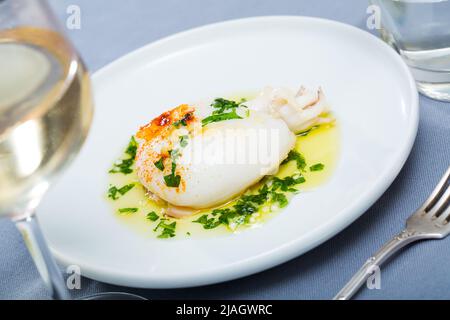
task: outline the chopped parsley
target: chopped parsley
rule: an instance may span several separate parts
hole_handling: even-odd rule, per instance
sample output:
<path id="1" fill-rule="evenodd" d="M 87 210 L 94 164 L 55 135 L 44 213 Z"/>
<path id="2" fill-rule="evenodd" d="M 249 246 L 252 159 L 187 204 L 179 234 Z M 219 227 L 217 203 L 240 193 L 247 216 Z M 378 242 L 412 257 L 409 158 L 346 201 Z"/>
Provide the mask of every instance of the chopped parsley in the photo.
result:
<path id="1" fill-rule="evenodd" d="M 164 158 L 161 157 L 159 161 L 158 159 L 158 161 L 154 163 L 155 167 L 156 167 L 161 171 L 163 171 L 165 167 L 164 164 Z"/>
<path id="2" fill-rule="evenodd" d="M 289 153 L 287 158 L 281 163 L 282 165 L 285 164 L 289 163 L 291 161 L 295 161 L 296 163 L 297 169 L 302 170 L 300 171 L 305 171 L 306 166 L 307 166 L 305 158 L 297 151 L 295 150 L 291 150 Z"/>
<path id="3" fill-rule="evenodd" d="M 239 103 L 235 102 L 236 101 L 229 100 L 222 98 L 216 98 L 212 104 L 210 105 L 215 109 L 217 109 L 212 113 L 215 114 L 219 114 L 223 113 L 228 110 L 232 110 L 238 108 L 243 101 Z"/>
<path id="4" fill-rule="evenodd" d="M 156 214 L 157 213 L 153 211 L 149 213 L 148 213 L 146 217 L 147 220 L 153 221 L 153 222 L 158 220 L 159 218 L 160 217 Z"/>
<path id="5" fill-rule="evenodd" d="M 120 214 L 121 213 L 136 213 L 138 210 L 138 208 L 122 208 L 118 210 Z"/>
<path id="6" fill-rule="evenodd" d="M 130 141 L 125 151 L 125 152 L 129 157 L 118 161 L 114 164 L 112 169 L 108 172 L 111 173 L 121 173 L 126 175 L 132 173 L 133 171 L 132 167 L 134 163 L 137 151 L 138 146 L 137 142 L 134 137 L 135 136 L 132 136 Z"/>
<path id="7" fill-rule="evenodd" d="M 300 174 L 296 174 L 292 176 L 288 176 L 282 179 L 277 177 L 273 177 L 271 183 L 271 190 L 274 191 L 280 190 L 286 192 L 297 192 L 297 190 L 292 187 L 305 182 L 306 182 L 306 179 Z"/>
<path id="8" fill-rule="evenodd" d="M 202 122 L 202 126 L 205 126 L 211 123 L 215 122 L 219 122 L 227 120 L 238 119 L 242 119 L 236 112 L 236 110 L 233 110 L 232 112 L 214 115 L 212 115 L 203 119 Z"/>
<path id="9" fill-rule="evenodd" d="M 272 177 L 260 188 L 256 194 L 245 194 L 232 206 L 228 208 L 215 209 L 209 214 L 205 214 L 192 222 L 201 224 L 204 229 L 213 229 L 221 225 L 224 225 L 233 228 L 246 223 L 250 222 L 251 217 L 260 210 L 260 208 L 269 204 L 276 204 L 280 209 L 288 205 L 288 198 L 284 192 L 297 192 L 297 190 L 293 187 L 306 181 L 300 173 L 292 176 L 288 176 L 284 178 Z"/>
<path id="10" fill-rule="evenodd" d="M 320 171 L 322 171 L 324 169 L 325 165 L 321 163 L 318 163 L 314 165 L 309 168 L 311 172 Z"/>
<path id="11" fill-rule="evenodd" d="M 164 176 L 164 179 L 166 186 L 176 188 L 178 188 L 180 184 L 181 180 L 181 176 L 175 174 L 176 166 L 176 165 L 173 161 L 172 163 L 172 167 L 171 174 L 167 175 Z"/>
<path id="12" fill-rule="evenodd" d="M 181 126 L 187 126 L 187 121 L 192 117 L 192 113 L 189 113 L 185 114 L 183 118 L 180 120 L 173 123 L 173 127 L 174 125 L 177 129 L 178 128 Z"/>
<path id="13" fill-rule="evenodd" d="M 241 104 L 246 101 L 244 100 L 238 103 L 234 101 L 228 100 L 222 98 L 218 98 L 210 105 L 215 109 L 212 113 L 212 115 L 207 117 L 202 120 L 202 126 L 205 126 L 211 123 L 234 119 L 242 119 L 242 117 L 237 114 L 237 109 L 242 106 L 242 107 L 246 107 Z"/>
<path id="14" fill-rule="evenodd" d="M 288 201 L 286 195 L 283 193 L 272 192 L 272 201 L 278 203 L 279 207 L 282 208 L 286 207 L 288 205 Z"/>
<path id="15" fill-rule="evenodd" d="M 181 181 L 181 176 L 177 175 L 175 175 L 172 173 L 169 175 L 164 176 L 164 180 L 167 186 L 169 187 L 178 188 Z"/>
<path id="16" fill-rule="evenodd" d="M 169 154 L 173 162 L 174 162 L 181 156 L 180 151 L 179 149 L 176 149 L 168 151 Z"/>
<path id="17" fill-rule="evenodd" d="M 124 195 L 129 191 L 135 186 L 134 182 L 133 184 L 129 184 L 124 186 L 120 188 L 114 187 L 116 186 L 111 186 L 108 191 L 108 197 L 112 199 L 113 200 L 117 200 L 119 197 Z"/>
<path id="18" fill-rule="evenodd" d="M 166 186 L 176 188 L 178 188 L 180 184 L 181 180 L 181 176 L 176 174 L 176 160 L 181 156 L 180 151 L 179 149 L 174 149 L 169 151 L 169 155 L 170 155 L 172 161 L 171 168 L 171 174 L 163 176 Z"/>
<path id="19" fill-rule="evenodd" d="M 188 145 L 188 141 L 189 137 L 188 135 L 182 135 L 184 136 L 180 136 L 180 146 L 183 148 L 187 146 Z"/>
<path id="20" fill-rule="evenodd" d="M 156 237 L 161 238 L 170 238 L 175 237 L 176 223 L 177 222 L 167 223 L 168 219 L 161 219 L 157 226 L 152 230 L 155 232 L 161 230 L 161 233 Z"/>
<path id="21" fill-rule="evenodd" d="M 319 125 L 318 125 L 311 127 L 308 129 L 300 132 L 296 134 L 297 136 L 302 137 L 309 135 L 312 131 L 318 129 L 319 127 Z"/>
<path id="22" fill-rule="evenodd" d="M 221 221 L 215 220 L 217 219 L 213 217 L 209 219 L 207 214 L 203 215 L 197 219 L 192 222 L 202 224 L 204 229 L 213 229 L 217 227 L 221 224 Z"/>

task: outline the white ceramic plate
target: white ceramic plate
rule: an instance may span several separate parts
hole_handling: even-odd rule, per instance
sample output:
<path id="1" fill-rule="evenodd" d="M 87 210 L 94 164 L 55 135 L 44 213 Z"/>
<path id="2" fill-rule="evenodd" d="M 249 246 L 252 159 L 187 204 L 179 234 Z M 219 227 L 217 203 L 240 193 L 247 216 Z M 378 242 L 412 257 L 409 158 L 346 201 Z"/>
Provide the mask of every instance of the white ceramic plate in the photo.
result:
<path id="1" fill-rule="evenodd" d="M 116 61 L 94 75 L 93 80 L 96 98 L 96 112 L 93 127 L 87 142 L 75 162 L 48 194 L 39 210 L 39 217 L 54 253 L 61 263 L 80 265 L 83 275 L 101 281 L 126 286 L 152 288 L 171 288 L 204 285 L 233 279 L 258 272 L 294 258 L 327 240 L 352 222 L 374 203 L 392 182 L 405 162 L 415 139 L 418 121 L 418 99 L 414 82 L 406 66 L 393 50 L 369 33 L 344 24 L 315 18 L 295 17 L 260 17 L 226 22 L 207 26 L 178 34 L 151 44 Z M 170 107 L 184 102 L 227 93 L 257 90 L 267 85 L 296 87 L 300 84 L 323 86 L 341 127 L 341 154 L 335 173 L 329 182 L 314 192 L 298 195 L 285 210 L 262 226 L 239 234 L 203 239 L 186 239 L 163 241 L 145 237 L 119 222 L 104 199 L 108 169 L 137 128 Z"/>

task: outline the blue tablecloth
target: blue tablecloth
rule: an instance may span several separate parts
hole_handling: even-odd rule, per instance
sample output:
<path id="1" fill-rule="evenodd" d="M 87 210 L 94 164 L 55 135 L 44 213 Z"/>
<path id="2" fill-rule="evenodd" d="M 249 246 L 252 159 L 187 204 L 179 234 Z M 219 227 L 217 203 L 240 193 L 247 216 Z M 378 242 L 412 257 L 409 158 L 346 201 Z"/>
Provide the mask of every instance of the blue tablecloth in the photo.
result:
<path id="1" fill-rule="evenodd" d="M 137 290 L 129 288 L 119 288 L 83 278 L 81 290 L 73 291 L 75 297 L 97 292 L 117 290 L 134 292 L 152 299 L 182 298 L 241 299 L 330 299 L 368 257 L 393 235 L 402 229 L 406 218 L 427 196 L 450 163 L 450 104 L 437 102 L 420 96 L 420 124 L 416 142 L 408 161 L 397 179 L 376 204 L 358 220 L 338 235 L 310 252 L 278 267 L 240 280 L 211 286 L 178 290 Z M 53 0 L 50 4 L 65 25 L 67 7 L 73 3 L 81 8 L 81 29 L 67 31 L 84 58 L 92 72 L 119 57 L 141 46 L 160 38 L 182 30 L 214 22 L 236 18 L 264 15 L 299 15 L 316 16 L 341 21 L 365 29 L 367 2 L 360 0 L 345 1 L 255 0 L 150 0 L 109 1 L 105 0 Z M 405 250 L 381 270 L 381 290 L 364 289 L 355 297 L 361 299 L 450 299 L 450 237 L 444 240 L 423 242 Z M 49 297 L 18 232 L 10 222 L 3 219 L 0 223 L 0 299 L 44 299 Z"/>

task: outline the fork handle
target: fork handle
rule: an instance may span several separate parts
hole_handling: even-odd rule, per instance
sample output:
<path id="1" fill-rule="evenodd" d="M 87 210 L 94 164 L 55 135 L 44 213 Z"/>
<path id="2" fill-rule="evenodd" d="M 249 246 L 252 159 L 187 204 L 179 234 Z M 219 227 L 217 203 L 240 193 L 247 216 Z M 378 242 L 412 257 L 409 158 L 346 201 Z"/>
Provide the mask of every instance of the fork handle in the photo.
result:
<path id="1" fill-rule="evenodd" d="M 367 280 L 374 271 L 376 267 L 380 267 L 385 261 L 399 250 L 412 242 L 423 239 L 420 234 L 406 229 L 386 243 L 371 257 L 364 264 L 349 281 L 332 300 L 347 300 L 351 298 Z"/>

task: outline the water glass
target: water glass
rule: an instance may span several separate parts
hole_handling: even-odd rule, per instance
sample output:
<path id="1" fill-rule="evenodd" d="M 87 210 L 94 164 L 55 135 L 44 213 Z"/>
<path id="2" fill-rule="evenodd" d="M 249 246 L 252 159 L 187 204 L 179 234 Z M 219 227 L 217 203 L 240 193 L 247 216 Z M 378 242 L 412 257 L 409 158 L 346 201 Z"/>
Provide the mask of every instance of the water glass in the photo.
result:
<path id="1" fill-rule="evenodd" d="M 381 37 L 399 53 L 410 68 L 416 80 L 419 91 L 423 94 L 431 98 L 443 101 L 450 101 L 450 0 L 371 0 L 379 8 L 381 24 Z"/>

